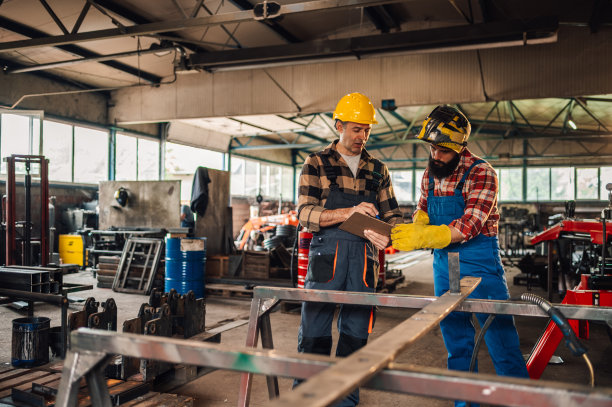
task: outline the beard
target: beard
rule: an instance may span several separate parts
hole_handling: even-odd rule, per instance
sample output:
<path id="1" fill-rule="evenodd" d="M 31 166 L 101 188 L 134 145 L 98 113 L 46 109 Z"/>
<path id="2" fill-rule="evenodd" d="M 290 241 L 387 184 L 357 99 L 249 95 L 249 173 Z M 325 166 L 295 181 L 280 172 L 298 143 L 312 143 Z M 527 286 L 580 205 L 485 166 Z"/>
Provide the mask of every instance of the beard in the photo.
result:
<path id="1" fill-rule="evenodd" d="M 438 160 L 434 160 L 430 154 L 429 160 L 428 167 L 435 178 L 441 179 L 445 178 L 452 174 L 458 166 L 460 159 L 460 155 L 456 154 L 452 160 L 447 163 Z"/>

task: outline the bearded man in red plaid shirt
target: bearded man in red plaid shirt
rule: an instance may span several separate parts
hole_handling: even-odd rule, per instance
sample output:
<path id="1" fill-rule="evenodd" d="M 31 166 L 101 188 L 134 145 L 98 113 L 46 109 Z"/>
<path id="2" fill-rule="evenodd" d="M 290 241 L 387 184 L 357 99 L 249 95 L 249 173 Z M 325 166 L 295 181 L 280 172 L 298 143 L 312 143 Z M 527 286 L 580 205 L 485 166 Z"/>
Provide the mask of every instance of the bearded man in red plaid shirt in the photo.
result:
<path id="1" fill-rule="evenodd" d="M 423 175 L 420 199 L 413 217 L 413 223 L 398 225 L 393 228 L 391 236 L 393 246 L 397 249 L 407 251 L 425 248 L 434 249 L 434 285 L 436 297 L 449 290 L 448 252 L 458 252 L 460 261 L 460 277 L 473 276 L 482 278 L 481 282 L 469 298 L 508 300 L 509 293 L 500 256 L 497 236 L 499 216 L 497 205 L 498 179 L 494 170 L 487 162 L 472 154 L 466 146 L 471 130 L 470 123 L 460 111 L 449 106 L 438 106 L 425 120 L 418 138 L 430 143 L 430 155 L 428 167 Z M 485 340 L 497 373 L 501 375 L 527 378 L 528 374 L 519 345 L 519 340 L 512 315 L 496 315 L 485 335 Z M 475 331 L 470 313 L 453 312 L 439 324 L 448 353 L 448 369 L 468 371 L 473 353 Z M 487 319 L 487 314 L 475 314 L 482 327 Z M 465 406 L 465 401 L 456 401 L 455 406 Z"/>

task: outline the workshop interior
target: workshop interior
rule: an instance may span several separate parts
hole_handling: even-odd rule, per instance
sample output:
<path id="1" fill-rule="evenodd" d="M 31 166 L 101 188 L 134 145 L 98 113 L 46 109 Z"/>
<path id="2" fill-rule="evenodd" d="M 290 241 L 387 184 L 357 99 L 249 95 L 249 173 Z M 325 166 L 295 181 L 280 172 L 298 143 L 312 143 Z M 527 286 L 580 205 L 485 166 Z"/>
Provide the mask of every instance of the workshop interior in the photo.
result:
<path id="1" fill-rule="evenodd" d="M 0 0 L 0 343 L 0 406 L 321 406 L 352 405 L 375 406 L 612 406 L 612 52 L 612 1 L 388 0 Z M 432 210 L 422 226 L 414 214 L 432 208 L 436 139 L 424 137 L 442 105 L 465 118 L 468 130 L 461 144 L 448 137 L 440 145 L 447 154 L 470 152 L 491 167 L 493 197 L 471 195 L 466 205 L 488 199 L 494 202 L 487 231 L 499 247 L 499 281 L 509 290 L 506 299 L 479 296 L 487 280 L 468 273 L 467 256 L 474 256 L 451 233 L 443 245 L 425 243 L 406 252 L 393 243 L 397 223 L 436 228 L 441 224 Z M 360 181 L 367 167 L 351 172 L 343 141 L 350 123 L 369 127 L 359 153 L 376 164 L 364 185 L 390 190 L 397 207 L 379 206 L 370 223 L 384 222 L 385 246 L 380 248 L 354 223 L 339 238 L 363 245 L 347 268 L 366 289 L 325 288 L 340 268 L 340 243 L 328 243 L 324 212 L 363 206 L 365 191 L 348 204 L 322 204 L 304 216 L 318 190 Z M 512 321 L 527 376 L 503 375 L 491 338 L 501 320 Z M 467 345 L 469 369 L 454 369 L 444 323 L 460 313 L 475 330 Z M 305 309 L 326 308 L 333 320 L 331 336 L 303 334 L 310 324 Z M 349 310 L 370 309 L 367 338 L 347 337 Z M 349 177 L 323 159 L 319 168 L 312 164 L 329 148 L 348 162 Z M 440 262 L 449 288 L 438 294 Z M 330 275 L 317 272 L 327 258 Z M 386 210 L 398 219 L 380 219 Z"/>

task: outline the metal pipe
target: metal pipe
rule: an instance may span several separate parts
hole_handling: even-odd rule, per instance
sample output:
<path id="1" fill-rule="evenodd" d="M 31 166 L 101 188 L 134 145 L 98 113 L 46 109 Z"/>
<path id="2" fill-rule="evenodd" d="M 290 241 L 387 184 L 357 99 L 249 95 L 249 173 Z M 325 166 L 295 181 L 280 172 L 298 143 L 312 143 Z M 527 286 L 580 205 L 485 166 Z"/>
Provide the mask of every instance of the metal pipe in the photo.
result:
<path id="1" fill-rule="evenodd" d="M 257 286 L 253 290 L 253 298 L 275 298 L 279 300 L 307 301 L 344 304 L 420 309 L 439 298 L 432 296 L 397 295 L 373 293 L 362 293 L 306 289 Z M 524 302 L 515 301 L 487 300 L 467 298 L 455 311 L 495 314 L 504 314 L 521 316 L 544 317 L 550 317 L 536 305 Z M 608 321 L 612 312 L 612 307 L 555 304 L 567 319 Z"/>
<path id="2" fill-rule="evenodd" d="M 38 301 L 58 305 L 64 304 L 65 296 L 51 294 L 39 293 L 27 292 L 25 291 L 8 289 L 4 288 L 0 288 L 0 296 L 4 296 L 20 300 L 29 301 Z"/>
<path id="3" fill-rule="evenodd" d="M 7 165 L 6 199 L 6 265 L 11 265 L 16 264 L 16 230 L 15 226 L 16 218 L 16 209 L 15 205 L 16 195 L 15 164 L 15 156 L 5 157 Z"/>
<path id="4" fill-rule="evenodd" d="M 32 263 L 31 238 L 31 228 L 32 224 L 31 217 L 31 186 L 30 161 L 26 160 L 25 163 L 25 167 L 26 171 L 24 183 L 25 201 L 25 220 L 23 232 L 23 243 L 22 264 L 29 267 Z"/>

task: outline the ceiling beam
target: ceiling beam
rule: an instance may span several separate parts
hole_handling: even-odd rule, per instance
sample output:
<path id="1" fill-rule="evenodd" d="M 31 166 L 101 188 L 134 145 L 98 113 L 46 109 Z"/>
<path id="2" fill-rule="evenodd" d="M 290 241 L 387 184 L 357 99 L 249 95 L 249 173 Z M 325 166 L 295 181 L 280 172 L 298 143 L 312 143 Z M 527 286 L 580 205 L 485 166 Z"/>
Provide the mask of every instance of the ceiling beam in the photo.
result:
<path id="1" fill-rule="evenodd" d="M 400 24 L 393 12 L 390 12 L 387 5 L 381 5 L 383 6 L 366 7 L 364 11 L 366 15 L 375 26 L 381 33 L 388 33 L 392 28 L 396 29 L 400 28 Z"/>
<path id="2" fill-rule="evenodd" d="M 260 22 L 265 25 L 275 32 L 289 43 L 297 43 L 302 41 L 282 26 L 275 20 L 265 20 Z M 242 10 L 252 10 L 255 6 L 247 0 L 230 0 L 230 2 Z"/>
<path id="3" fill-rule="evenodd" d="M 139 50 L 120 53 L 107 55 L 103 55 L 96 57 L 86 57 L 63 61 L 60 61 L 52 63 L 33 65 L 21 67 L 10 68 L 6 69 L 6 73 L 21 73 L 45 70 L 68 66 L 86 62 L 99 62 L 111 60 L 133 56 L 137 56 L 175 50 L 177 46 L 172 46 L 170 47 L 155 47 L 145 50 Z"/>
<path id="4" fill-rule="evenodd" d="M 19 34 L 32 38 L 32 40 L 25 40 L 30 41 L 43 40 L 50 37 L 45 33 L 2 16 L 0 16 L 0 27 Z M 113 68 L 140 78 L 145 81 L 156 84 L 160 83 L 163 78 L 160 77 L 119 62 L 113 61 L 101 61 L 100 63 Z M 58 45 L 57 48 L 70 53 L 83 57 L 89 58 L 103 56 L 99 54 L 75 45 Z"/>
<path id="5" fill-rule="evenodd" d="M 259 20 L 264 18 L 256 16 L 253 10 L 248 10 L 200 17 L 191 19 L 184 19 L 142 24 L 138 25 L 119 28 L 98 30 L 67 35 L 49 36 L 27 40 L 20 40 L 0 43 L 0 51 L 8 51 L 49 46 L 55 46 L 117 38 L 160 33 L 172 30 L 180 31 L 206 26 Z M 305 2 L 281 5 L 277 14 L 269 17 L 271 19 L 285 15 L 328 10 L 339 10 L 402 2 L 402 0 L 316 0 Z"/>
<path id="6" fill-rule="evenodd" d="M 295 62 L 345 58 L 354 59 L 374 55 L 383 55 L 393 53 L 412 53 L 450 50 L 477 49 L 522 45 L 526 43 L 556 42 L 556 32 L 559 25 L 555 17 L 546 17 L 526 22 L 516 21 L 457 26 L 341 39 L 322 40 L 293 44 L 211 52 L 204 54 L 193 54 L 188 57 L 187 66 L 191 68 L 212 69 L 244 69 L 259 65 L 277 65 Z"/>
<path id="7" fill-rule="evenodd" d="M 126 7 L 112 0 L 89 0 L 111 12 L 136 24 L 147 24 L 155 22 L 149 19 L 148 19 Z M 206 49 L 195 45 L 189 45 L 193 43 L 184 42 L 186 43 L 180 42 L 185 48 L 195 52 L 206 52 Z M 180 41 L 180 34 L 170 31 L 161 33 L 171 37 L 178 37 L 175 41 Z"/>

